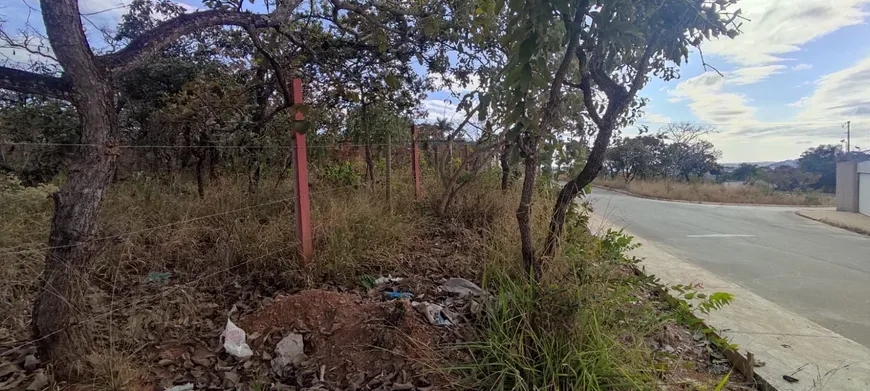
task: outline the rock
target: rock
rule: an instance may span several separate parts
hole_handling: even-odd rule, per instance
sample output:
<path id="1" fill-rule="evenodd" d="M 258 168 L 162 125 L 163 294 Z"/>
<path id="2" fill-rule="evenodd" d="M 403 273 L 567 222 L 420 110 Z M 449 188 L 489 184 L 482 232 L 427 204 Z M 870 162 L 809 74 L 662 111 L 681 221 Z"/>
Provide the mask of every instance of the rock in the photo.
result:
<path id="1" fill-rule="evenodd" d="M 442 290 L 459 295 L 460 297 L 475 296 L 485 296 L 487 292 L 471 281 L 461 278 L 451 278 L 441 285 Z"/>
<path id="2" fill-rule="evenodd" d="M 284 376 L 286 367 L 294 365 L 298 365 L 307 358 L 304 353 L 304 342 L 302 334 L 292 333 L 278 342 L 274 353 L 276 357 L 272 359 L 270 363 L 273 370 L 278 376 Z"/>
<path id="3" fill-rule="evenodd" d="M 33 380 L 30 384 L 26 389 L 28 391 L 39 391 L 45 389 L 49 383 L 49 377 L 42 372 L 39 372 L 34 376 Z"/>
<path id="4" fill-rule="evenodd" d="M 36 356 L 31 354 L 25 357 L 23 367 L 27 370 L 32 370 L 39 366 L 41 362 Z"/>

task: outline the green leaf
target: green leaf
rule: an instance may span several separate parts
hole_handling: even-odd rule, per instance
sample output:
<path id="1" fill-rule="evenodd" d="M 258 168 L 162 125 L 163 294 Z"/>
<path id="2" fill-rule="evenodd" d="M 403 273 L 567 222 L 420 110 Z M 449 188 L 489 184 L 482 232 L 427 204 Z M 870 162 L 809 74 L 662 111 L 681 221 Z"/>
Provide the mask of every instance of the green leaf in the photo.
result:
<path id="1" fill-rule="evenodd" d="M 568 0 L 552 0 L 551 4 L 563 15 L 571 15 L 570 5 Z"/>
<path id="2" fill-rule="evenodd" d="M 729 381 L 729 379 L 733 371 L 730 371 L 720 382 L 716 387 L 714 391 L 722 391 Z"/>
<path id="3" fill-rule="evenodd" d="M 524 0 L 510 0 L 509 5 L 509 9 L 510 11 L 520 13 L 522 10 L 525 3 Z"/>
<path id="4" fill-rule="evenodd" d="M 392 74 L 388 74 L 385 79 L 386 83 L 390 88 L 395 89 L 399 89 L 401 85 L 399 78 L 396 75 Z"/>
<path id="5" fill-rule="evenodd" d="M 295 121 L 292 121 L 291 127 L 294 132 L 303 134 L 307 133 L 310 129 L 311 125 L 309 121 L 307 120 L 299 120 Z"/>

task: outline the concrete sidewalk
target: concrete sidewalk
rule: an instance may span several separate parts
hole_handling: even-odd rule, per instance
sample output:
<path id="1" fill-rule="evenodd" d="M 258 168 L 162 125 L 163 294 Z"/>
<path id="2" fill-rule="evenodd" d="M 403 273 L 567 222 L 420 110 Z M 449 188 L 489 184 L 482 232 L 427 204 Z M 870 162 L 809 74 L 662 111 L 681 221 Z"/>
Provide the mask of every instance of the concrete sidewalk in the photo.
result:
<path id="1" fill-rule="evenodd" d="M 841 212 L 830 209 L 808 209 L 797 211 L 797 214 L 803 217 L 818 221 L 826 224 L 854 232 L 865 235 L 870 235 L 870 217 L 859 213 Z"/>
<path id="2" fill-rule="evenodd" d="M 870 390 L 870 349 L 791 312 L 741 287 L 691 263 L 678 258 L 665 246 L 635 236 L 635 241 L 643 245 L 629 254 L 643 259 L 642 265 L 646 273 L 656 275 L 665 285 L 696 283 L 703 283 L 705 294 L 719 291 L 731 293 L 736 297 L 732 304 L 706 317 L 706 323 L 717 329 L 720 335 L 739 346 L 739 353 L 745 357 L 747 352 L 752 352 L 756 362 L 765 362 L 764 366 L 755 368 L 755 372 L 779 391 L 839 390 L 848 391 Z M 622 228 L 593 214 L 589 222 L 593 233 Z M 783 378 L 783 374 L 799 379 L 797 383 L 788 383 Z"/>

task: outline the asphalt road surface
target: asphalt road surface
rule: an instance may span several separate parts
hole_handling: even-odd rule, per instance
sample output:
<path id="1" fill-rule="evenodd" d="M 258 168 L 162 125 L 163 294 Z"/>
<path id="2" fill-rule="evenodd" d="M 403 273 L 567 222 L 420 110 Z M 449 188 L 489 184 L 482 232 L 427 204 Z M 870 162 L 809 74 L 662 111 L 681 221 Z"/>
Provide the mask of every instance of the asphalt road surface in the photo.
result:
<path id="1" fill-rule="evenodd" d="M 639 198 L 595 188 L 590 198 L 596 214 L 642 238 L 661 244 L 673 254 L 734 282 L 761 296 L 850 339 L 870 347 L 870 238 L 797 216 L 794 212 L 798 208 L 754 206 L 726 206 L 659 201 Z"/>

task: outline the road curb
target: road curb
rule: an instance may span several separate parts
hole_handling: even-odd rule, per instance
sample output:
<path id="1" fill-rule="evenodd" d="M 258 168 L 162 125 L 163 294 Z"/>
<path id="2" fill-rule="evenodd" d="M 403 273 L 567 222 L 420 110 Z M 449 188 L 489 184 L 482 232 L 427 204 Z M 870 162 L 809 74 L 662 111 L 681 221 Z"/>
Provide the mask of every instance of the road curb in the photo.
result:
<path id="1" fill-rule="evenodd" d="M 795 214 L 804 218 L 826 224 L 830 226 L 866 236 L 870 236 L 870 231 L 861 228 L 839 223 L 826 218 L 817 218 L 806 214 L 799 210 L 795 212 Z"/>
<path id="2" fill-rule="evenodd" d="M 663 198 L 633 193 L 629 191 L 597 184 L 593 184 L 593 188 L 598 188 L 638 198 L 669 202 L 692 204 L 728 206 L 762 206 L 767 207 L 802 208 L 806 209 L 819 208 L 828 208 L 824 206 L 799 205 L 795 204 L 790 205 L 786 204 L 768 204 L 746 203 L 726 203 L 702 201 L 694 201 L 674 199 Z"/>

